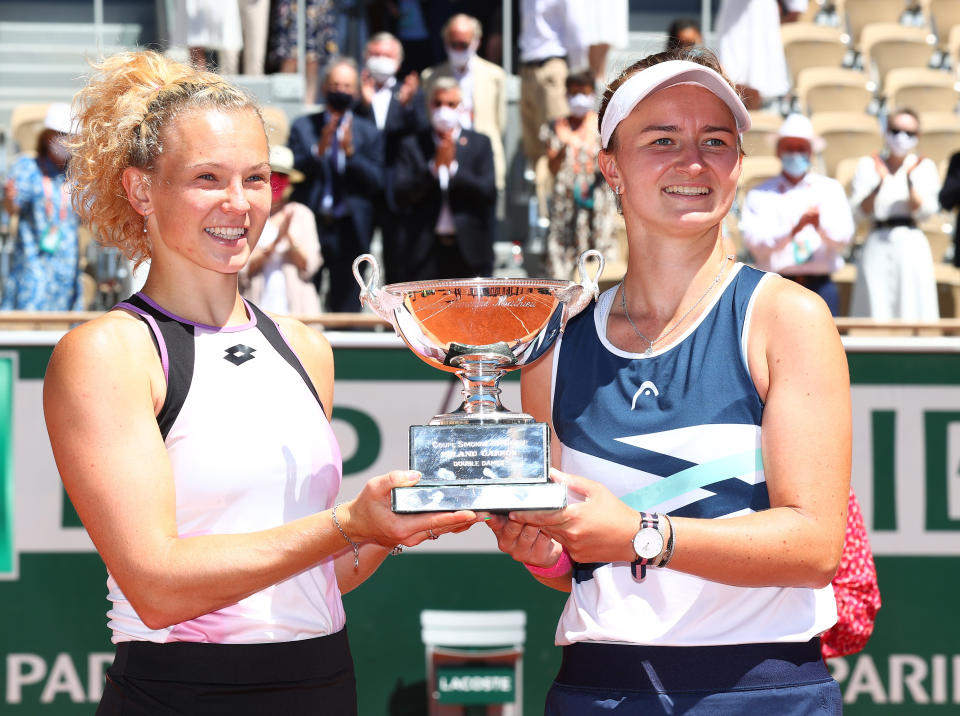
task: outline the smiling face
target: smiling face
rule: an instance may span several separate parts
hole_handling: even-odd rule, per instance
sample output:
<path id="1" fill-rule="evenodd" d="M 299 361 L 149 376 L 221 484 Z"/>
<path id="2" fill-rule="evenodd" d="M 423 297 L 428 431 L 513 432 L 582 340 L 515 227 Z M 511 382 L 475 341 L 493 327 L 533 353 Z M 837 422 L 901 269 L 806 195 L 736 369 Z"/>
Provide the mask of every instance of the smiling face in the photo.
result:
<path id="1" fill-rule="evenodd" d="M 642 101 L 618 126 L 613 151 L 600 153 L 601 168 L 611 187 L 621 186 L 624 216 L 628 223 L 638 220 L 643 228 L 660 235 L 676 235 L 707 231 L 719 225 L 732 205 L 740 172 L 741 160 L 736 122 L 729 108 L 709 90 L 697 85 L 677 85 L 654 93 Z"/>
<path id="2" fill-rule="evenodd" d="M 269 214 L 271 202 L 270 172 L 267 141 L 262 123 L 253 110 L 229 111 L 210 109 L 190 112 L 181 116 L 164 129 L 162 137 L 163 150 L 144 190 L 147 198 L 153 261 L 193 266 L 222 273 L 235 273 L 243 267 L 258 239 Z"/>

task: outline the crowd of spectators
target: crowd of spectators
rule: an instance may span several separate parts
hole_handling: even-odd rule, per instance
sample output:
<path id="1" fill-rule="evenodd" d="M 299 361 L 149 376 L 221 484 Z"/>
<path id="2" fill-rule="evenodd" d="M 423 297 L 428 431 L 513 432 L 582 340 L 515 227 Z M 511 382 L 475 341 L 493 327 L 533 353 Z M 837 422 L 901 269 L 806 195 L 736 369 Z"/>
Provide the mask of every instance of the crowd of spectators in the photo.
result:
<path id="1" fill-rule="evenodd" d="M 502 4 L 467 0 L 305 0 L 305 114 L 295 117 L 285 142 L 293 163 L 277 175 L 275 215 L 246 277 L 249 296 L 271 296 L 273 304 L 291 311 L 359 311 L 358 288 L 349 269 L 354 258 L 379 243 L 387 282 L 491 274 L 512 151 L 503 144 L 507 131 L 507 77 L 503 69 Z M 821 294 L 834 313 L 888 319 L 935 320 L 939 314 L 933 263 L 919 222 L 936 211 L 960 206 L 960 157 L 953 161 L 938 202 L 943 168 L 914 150 L 921 117 L 908 108 L 878 113 L 877 123 L 890 129 L 881 152 L 862 158 L 851 181 L 840 184 L 817 161 L 824 144 L 797 103 L 779 35 L 779 23 L 799 20 L 807 8 L 806 0 L 722 0 L 712 41 L 751 109 L 780 111 L 786 117 L 774 141 L 783 171 L 758 186 L 743 189 L 732 219 L 741 259 L 788 276 Z M 525 164 L 545 249 L 536 273 L 555 278 L 572 279 L 577 255 L 595 247 L 615 263 L 623 232 L 614 197 L 597 169 L 596 109 L 607 72 L 608 52 L 627 46 L 627 0 L 602 0 L 602 10 L 576 0 L 519 0 L 515 17 L 521 141 L 517 150 Z M 191 61 L 229 73 L 256 74 L 297 71 L 297 0 L 178 0 L 172 40 L 190 50 Z M 19 303 L 24 265 L 54 264 L 42 250 L 30 261 L 26 238 L 55 202 L 38 195 L 34 204 L 15 205 L 15 185 L 8 183 L 7 210 L 31 213 L 16 238 L 17 272 L 10 272 L 3 294 L 4 308 L 64 308 L 83 303 Z M 697 20 L 679 17 L 669 26 L 666 47 L 705 43 Z M 850 300 L 842 303 L 832 277 L 848 261 L 858 266 Z M 316 242 L 284 233 L 301 234 L 305 209 L 313 214 Z M 42 156 L 33 163 L 55 178 L 55 166 Z M 74 244 L 67 215 L 61 242 Z"/>

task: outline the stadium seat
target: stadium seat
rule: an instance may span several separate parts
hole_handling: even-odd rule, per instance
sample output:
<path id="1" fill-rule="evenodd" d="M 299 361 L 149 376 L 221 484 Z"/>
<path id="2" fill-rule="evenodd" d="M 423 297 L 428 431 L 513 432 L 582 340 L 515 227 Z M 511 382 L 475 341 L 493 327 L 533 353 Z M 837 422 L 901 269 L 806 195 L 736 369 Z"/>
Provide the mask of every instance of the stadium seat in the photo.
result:
<path id="1" fill-rule="evenodd" d="M 949 32 L 947 47 L 947 53 L 951 61 L 952 66 L 955 72 L 960 66 L 960 25 L 955 25 Z"/>
<path id="2" fill-rule="evenodd" d="M 777 176 L 781 173 L 781 161 L 775 156 L 745 156 L 743 160 L 741 174 L 738 184 L 738 192 L 744 196 L 752 189 L 767 179 Z"/>
<path id="3" fill-rule="evenodd" d="M 893 23 L 871 23 L 863 28 L 861 42 L 864 69 L 869 72 L 880 88 L 884 86 L 886 75 L 891 69 L 906 67 L 928 67 L 935 50 L 935 38 L 926 28 L 909 27 Z"/>
<path id="4" fill-rule="evenodd" d="M 862 51 L 863 31 L 868 24 L 883 23 L 898 24 L 900 19 L 907 7 L 905 0 L 844 0 L 843 14 L 840 16 L 846 18 L 846 27 L 851 39 L 852 46 L 858 51 Z"/>
<path id="5" fill-rule="evenodd" d="M 18 151 L 23 154 L 34 155 L 36 151 L 39 136 L 42 131 L 49 103 L 29 103 L 17 105 L 12 111 L 10 121 L 11 135 Z"/>
<path id="6" fill-rule="evenodd" d="M 908 107 L 917 112 L 952 112 L 957 106 L 960 97 L 957 80 L 948 73 L 940 70 L 926 68 L 900 67 L 891 69 L 887 74 L 883 91 L 888 108 Z"/>
<path id="7" fill-rule="evenodd" d="M 810 116 L 815 132 L 824 139 L 826 145 L 821 155 L 823 160 L 825 173 L 830 176 L 835 176 L 838 163 L 842 159 L 850 157 L 859 157 L 877 152 L 883 147 L 883 138 L 876 117 L 860 112 L 822 112 Z"/>
<path id="8" fill-rule="evenodd" d="M 268 140 L 271 145 L 285 145 L 288 141 L 290 126 L 289 119 L 283 109 L 275 106 L 265 105 L 261 107 L 261 114 L 263 118 Z"/>
<path id="9" fill-rule="evenodd" d="M 949 39 L 952 29 L 960 26 L 960 3 L 955 0 L 926 0 L 927 11 L 931 26 L 938 39 L 938 49 L 945 53 L 949 53 Z"/>
<path id="10" fill-rule="evenodd" d="M 798 74 L 795 91 L 803 109 L 807 113 L 827 111 L 847 111 L 866 112 L 873 98 L 875 85 L 864 72 L 838 67 L 810 67 L 804 69 Z"/>
<path id="11" fill-rule="evenodd" d="M 781 35 L 786 61 L 791 77 L 791 82 L 795 87 L 799 71 L 809 67 L 841 67 L 847 52 L 848 36 L 839 28 L 799 22 L 782 24 Z"/>
<path id="12" fill-rule="evenodd" d="M 835 168 L 833 176 L 843 187 L 847 194 L 849 195 L 853 179 L 856 173 L 857 166 L 861 157 L 846 157 L 838 161 Z"/>
<path id="13" fill-rule="evenodd" d="M 776 141 L 777 133 L 783 121 L 780 114 L 772 112 L 755 111 L 750 113 L 752 126 L 743 136 L 743 148 L 747 156 L 773 156 L 776 151 Z"/>
<path id="14" fill-rule="evenodd" d="M 926 112 L 920 114 L 920 135 L 917 150 L 919 154 L 929 157 L 938 164 L 960 149 L 960 116 L 947 112 Z"/>
<path id="15" fill-rule="evenodd" d="M 952 246 L 953 236 L 953 226 L 954 216 L 952 212 L 946 212 L 940 211 L 921 222 L 920 227 L 928 239 L 934 262 L 938 263 L 944 261 L 948 250 Z"/>

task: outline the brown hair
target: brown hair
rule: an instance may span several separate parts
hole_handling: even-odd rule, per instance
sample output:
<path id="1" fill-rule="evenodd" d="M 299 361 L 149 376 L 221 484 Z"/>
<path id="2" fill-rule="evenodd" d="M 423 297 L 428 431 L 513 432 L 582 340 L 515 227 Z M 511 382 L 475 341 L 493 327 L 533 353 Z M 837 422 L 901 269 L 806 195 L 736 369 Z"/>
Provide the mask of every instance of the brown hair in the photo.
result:
<path id="1" fill-rule="evenodd" d="M 710 50 L 700 46 L 691 47 L 676 47 L 658 53 L 652 54 L 634 63 L 621 72 L 616 78 L 609 83 L 601 98 L 598 114 L 598 132 L 602 133 L 602 124 L 606 109 L 616 90 L 633 75 L 645 69 L 667 61 L 686 61 L 698 63 L 715 71 L 736 90 L 734 83 L 726 76 L 716 55 Z M 615 128 L 611 135 L 605 151 L 610 152 L 616 151 L 617 145 L 617 131 Z M 742 154 L 742 148 L 738 137 L 738 147 Z"/>
<path id="2" fill-rule="evenodd" d="M 151 51 L 117 53 L 92 66 L 94 71 L 86 85 L 74 98 L 73 111 L 80 130 L 66 141 L 72 153 L 68 171 L 72 189 L 72 203 L 81 220 L 90 227 L 99 243 L 118 248 L 137 265 L 151 256 L 150 246 L 143 228 L 143 217 L 130 205 L 122 185 L 122 174 L 129 166 L 151 171 L 163 150 L 163 129 L 183 114 L 200 109 L 214 108 L 226 111 L 254 111 L 262 121 L 257 103 L 250 95 L 213 73 L 200 71 Z"/>

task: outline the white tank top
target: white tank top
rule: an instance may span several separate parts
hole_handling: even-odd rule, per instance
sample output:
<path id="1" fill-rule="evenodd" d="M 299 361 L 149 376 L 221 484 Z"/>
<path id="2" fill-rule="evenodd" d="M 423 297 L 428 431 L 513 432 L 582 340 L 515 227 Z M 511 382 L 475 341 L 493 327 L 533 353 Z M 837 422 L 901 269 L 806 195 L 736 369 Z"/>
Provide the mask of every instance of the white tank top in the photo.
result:
<path id="1" fill-rule="evenodd" d="M 171 315 L 144 295 L 137 294 L 119 305 L 137 313 L 151 326 L 167 379 L 167 396 L 158 419 L 172 465 L 176 494 L 176 519 L 179 537 L 243 533 L 269 529 L 331 507 L 340 487 L 342 466 L 338 444 L 307 374 L 274 322 L 248 303 L 251 320 L 245 325 L 226 328 L 203 326 Z M 144 625 L 112 577 L 108 575 L 109 598 L 113 606 L 107 613 L 114 643 L 129 640 L 246 643 L 301 640 L 334 633 L 344 628 L 345 618 L 332 558 L 227 607 L 163 629 L 153 630 Z"/>
<path id="2" fill-rule="evenodd" d="M 553 425 L 562 446 L 561 470 L 599 480 L 624 501 L 643 510 L 704 519 L 722 519 L 768 509 L 769 501 L 760 451 L 762 406 L 745 361 L 752 301 L 765 274 L 738 264 L 701 318 L 676 343 L 649 356 L 624 352 L 606 340 L 606 326 L 616 289 L 605 292 L 592 309 L 571 320 L 554 354 Z M 836 608 L 832 588 L 737 587 L 673 570 L 650 568 L 642 580 L 634 577 L 629 562 L 575 564 L 571 593 L 555 634 L 558 645 L 586 641 L 666 646 L 696 646 L 775 642 L 806 642 L 835 624 Z M 683 533 L 678 529 L 677 544 L 683 549 Z"/>

